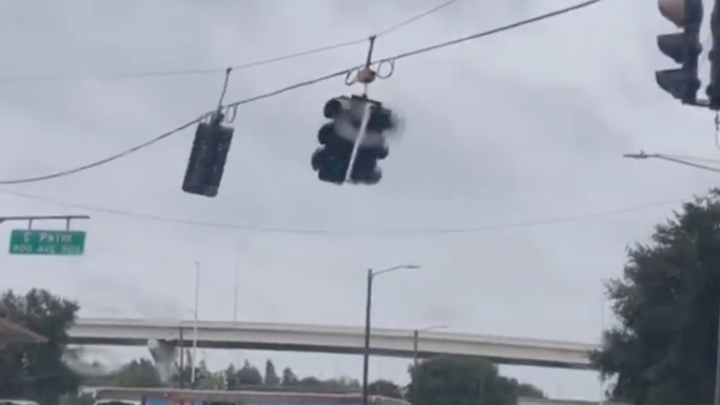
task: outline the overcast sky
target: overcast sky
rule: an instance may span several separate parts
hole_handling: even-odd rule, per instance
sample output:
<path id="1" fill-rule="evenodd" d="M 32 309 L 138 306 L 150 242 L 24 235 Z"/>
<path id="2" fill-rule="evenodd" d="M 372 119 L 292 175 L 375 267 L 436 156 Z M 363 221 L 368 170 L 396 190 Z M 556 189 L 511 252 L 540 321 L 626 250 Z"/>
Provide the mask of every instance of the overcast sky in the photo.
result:
<path id="1" fill-rule="evenodd" d="M 674 29 L 660 18 L 653 1 L 610 0 L 566 17 L 398 62 L 393 78 L 374 84 L 371 95 L 397 108 L 405 117 L 407 129 L 383 165 L 385 176 L 380 185 L 335 187 L 318 181 L 309 164 L 326 99 L 355 91 L 337 79 L 245 106 L 239 112 L 233 144 L 219 197 L 207 199 L 182 193 L 180 187 L 194 131 L 187 131 L 123 160 L 68 178 L 0 189 L 1 214 L 91 214 L 93 220 L 75 225 L 88 231 L 87 255 L 77 258 L 0 257 L 2 288 L 43 287 L 80 301 L 83 316 L 126 317 L 190 317 L 195 261 L 202 262 L 200 316 L 204 319 L 231 320 L 236 253 L 240 256 L 239 317 L 246 321 L 361 324 L 365 270 L 411 262 L 424 268 L 378 279 L 373 317 L 377 326 L 414 328 L 443 323 L 458 331 L 587 342 L 598 342 L 602 323 L 602 281 L 621 274 L 625 245 L 648 238 L 654 224 L 668 217 L 676 202 L 717 184 L 718 175 L 658 161 L 622 160 L 622 153 L 645 151 L 716 157 L 711 113 L 682 107 L 655 86 L 653 71 L 668 64 L 655 48 L 655 35 Z M 3 127 L 0 170 L 2 180 L 52 172 L 99 159 L 157 135 L 214 108 L 222 82 L 222 73 L 113 80 L 92 79 L 124 73 L 228 67 L 366 36 L 433 7 L 435 0 L 400 0 L 379 2 L 218 0 L 90 1 L 4 0 L 0 5 L 0 78 L 27 76 L 91 77 L 87 80 L 0 82 L 0 117 Z M 571 4 L 569 0 L 464 1 L 377 41 L 377 54 L 388 55 L 462 36 Z M 363 62 L 364 45 L 233 73 L 227 98 L 236 101 Z M 360 376 L 360 358 L 303 354 L 235 352 L 206 355 L 217 366 L 247 357 L 258 363 L 269 357 L 304 374 Z M 503 367 L 504 372 L 540 386 L 555 397 L 595 398 L 599 393 L 594 373 Z M 94 207 L 245 226 L 256 230 L 213 229 L 140 219 L 14 196 L 5 192 L 25 193 Z M 486 227 L 479 232 L 394 235 L 322 235 L 264 232 L 262 228 L 356 231 L 441 230 L 460 227 Z M 371 375 L 406 382 L 406 361 L 376 358 Z M 578 220 L 502 228 L 503 224 L 534 222 L 575 214 Z M 595 214 L 631 207 L 643 208 L 617 215 Z M 14 225 L 6 224 L 3 239 Z"/>

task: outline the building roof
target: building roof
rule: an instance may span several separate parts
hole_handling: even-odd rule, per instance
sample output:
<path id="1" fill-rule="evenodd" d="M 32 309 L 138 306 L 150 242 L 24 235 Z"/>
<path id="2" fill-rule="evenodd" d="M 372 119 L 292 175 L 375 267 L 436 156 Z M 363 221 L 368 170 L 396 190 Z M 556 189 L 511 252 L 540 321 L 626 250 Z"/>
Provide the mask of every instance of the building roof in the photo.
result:
<path id="1" fill-rule="evenodd" d="M 0 344 L 7 343 L 43 343 L 47 341 L 46 338 L 18 324 L 3 318 L 0 318 Z"/>

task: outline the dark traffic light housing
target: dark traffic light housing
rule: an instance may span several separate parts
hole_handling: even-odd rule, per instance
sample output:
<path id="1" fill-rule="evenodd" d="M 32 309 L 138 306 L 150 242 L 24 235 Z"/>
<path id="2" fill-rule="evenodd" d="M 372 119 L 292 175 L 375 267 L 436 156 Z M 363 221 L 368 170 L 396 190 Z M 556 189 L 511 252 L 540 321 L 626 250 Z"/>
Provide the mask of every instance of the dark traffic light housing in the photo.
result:
<path id="1" fill-rule="evenodd" d="M 354 164 L 349 173 L 348 180 L 353 183 L 370 185 L 379 183 L 382 178 L 382 173 L 377 161 L 387 158 L 389 152 L 386 140 L 386 132 L 393 130 L 395 125 L 391 111 L 378 102 L 362 96 L 343 96 L 331 99 L 324 105 L 323 114 L 329 121 L 322 125 L 317 134 L 317 139 L 320 146 L 316 149 L 311 158 L 311 165 L 321 181 L 340 185 L 345 183 L 346 178 L 355 144 L 358 140 L 366 108 L 370 104 L 369 116 L 366 128 L 366 136 L 358 147 Z"/>
<path id="2" fill-rule="evenodd" d="M 716 111 L 720 110 L 720 1 L 716 1 L 711 15 L 710 22 L 712 38 L 713 44 L 708 56 L 710 63 L 710 82 L 706 89 L 706 93 L 708 97 L 708 104 L 709 108 Z"/>
<path id="3" fill-rule="evenodd" d="M 699 39 L 699 33 L 703 17 L 703 9 L 702 0 L 659 0 L 659 11 L 667 19 L 683 30 L 682 32 L 662 35 L 657 36 L 657 43 L 660 51 L 681 66 L 677 68 L 656 71 L 656 80 L 658 85 L 675 98 L 681 100 L 683 104 L 697 105 L 697 93 L 701 85 L 698 75 L 698 68 L 699 56 L 702 51 L 702 46 Z"/>
<path id="4" fill-rule="evenodd" d="M 209 197 L 217 196 L 222 179 L 234 131 L 232 127 L 223 124 L 223 114 L 214 114 L 209 122 L 203 122 L 198 125 L 185 174 L 182 186 L 182 190 L 187 193 Z"/>

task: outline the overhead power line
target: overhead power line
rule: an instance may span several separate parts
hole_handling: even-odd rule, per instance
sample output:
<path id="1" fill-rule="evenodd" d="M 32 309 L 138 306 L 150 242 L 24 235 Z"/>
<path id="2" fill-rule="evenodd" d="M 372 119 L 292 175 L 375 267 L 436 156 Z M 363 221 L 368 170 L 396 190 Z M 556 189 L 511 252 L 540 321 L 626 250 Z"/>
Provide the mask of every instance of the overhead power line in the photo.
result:
<path id="1" fill-rule="evenodd" d="M 94 212 L 117 216 L 130 217 L 135 219 L 189 226 L 272 234 L 289 234 L 351 236 L 384 235 L 391 236 L 468 234 L 556 225 L 594 220 L 623 215 L 674 205 L 683 202 L 680 200 L 666 201 L 614 209 L 550 217 L 527 221 L 510 222 L 497 224 L 488 224 L 465 227 L 442 227 L 436 228 L 360 230 L 305 228 L 252 226 L 245 224 L 230 224 L 225 221 L 221 222 L 211 222 L 191 220 L 164 216 L 88 205 L 47 197 L 4 190 L 0 190 L 0 194 L 4 194 L 17 197 L 56 204 L 68 207 Z"/>
<path id="2" fill-rule="evenodd" d="M 51 81 L 109 80 L 116 80 L 142 78 L 212 74 L 224 73 L 229 67 L 219 68 L 172 70 L 155 71 L 87 76 L 21 76 L 0 78 L 0 83 Z M 316 54 L 367 43 L 367 37 L 359 39 L 341 42 L 307 50 L 233 66 L 229 68 L 236 71 L 278 63 Z M 387 35 L 435 13 L 461 0 L 447 0 L 441 4 L 413 17 L 391 26 L 373 35 L 377 38 Z"/>
<path id="3" fill-rule="evenodd" d="M 393 32 L 433 14 L 459 1 L 460 0 L 448 0 L 422 13 L 379 32 L 373 36 L 377 38 L 381 37 Z"/>
<path id="4" fill-rule="evenodd" d="M 373 61 L 372 64 L 390 62 L 434 51 L 447 47 L 474 40 L 552 18 L 588 7 L 605 0 L 589 0 L 578 4 L 500 27 L 460 38 Z M 0 185 L 12 185 L 39 182 L 71 175 L 104 165 L 139 151 L 155 144 L 201 121 L 215 112 L 214 110 L 206 113 L 201 116 L 170 131 L 164 133 L 152 139 L 109 157 L 73 168 L 48 174 L 9 180 L 0 180 Z M 358 67 L 347 69 L 295 84 L 264 94 L 228 104 L 224 107 L 232 108 L 273 97 L 287 92 L 346 75 Z"/>

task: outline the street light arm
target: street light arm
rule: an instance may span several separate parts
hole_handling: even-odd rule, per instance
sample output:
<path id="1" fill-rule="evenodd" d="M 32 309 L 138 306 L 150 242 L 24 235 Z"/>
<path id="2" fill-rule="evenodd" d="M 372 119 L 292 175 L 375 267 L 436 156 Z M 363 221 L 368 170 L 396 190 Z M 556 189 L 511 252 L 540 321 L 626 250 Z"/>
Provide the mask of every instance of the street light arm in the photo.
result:
<path id="1" fill-rule="evenodd" d="M 657 155 L 655 154 L 648 154 L 643 151 L 638 152 L 640 153 L 635 153 L 623 154 L 624 159 L 625 158 L 636 159 L 645 159 L 657 157 Z"/>
<path id="2" fill-rule="evenodd" d="M 421 266 L 411 264 L 408 264 L 404 265 L 400 265 L 380 270 L 378 270 L 372 271 L 372 276 L 378 276 L 387 273 L 399 270 L 408 269 L 419 269 L 420 267 Z"/>
<path id="3" fill-rule="evenodd" d="M 438 324 L 440 325 L 433 325 L 421 328 L 422 329 L 417 329 L 418 332 L 425 332 L 437 330 L 446 329 L 448 328 L 448 326 L 443 324 Z"/>

